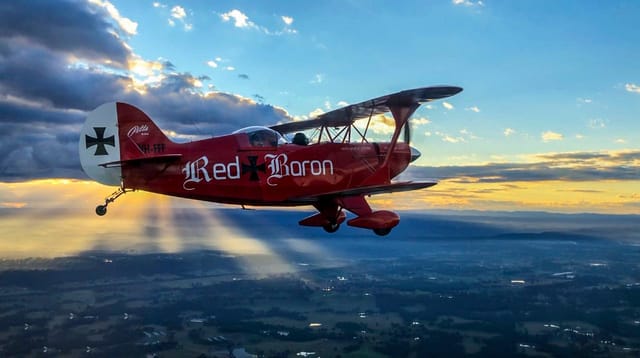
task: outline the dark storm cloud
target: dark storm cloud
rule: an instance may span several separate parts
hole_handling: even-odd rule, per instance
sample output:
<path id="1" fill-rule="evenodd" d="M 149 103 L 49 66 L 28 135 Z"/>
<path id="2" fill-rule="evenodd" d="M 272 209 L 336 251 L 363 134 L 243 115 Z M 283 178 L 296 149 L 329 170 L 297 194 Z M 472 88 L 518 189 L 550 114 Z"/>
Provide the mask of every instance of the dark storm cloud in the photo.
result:
<path id="1" fill-rule="evenodd" d="M 222 93 L 200 94 L 192 84 L 195 78 L 189 74 L 172 74 L 154 87 L 149 88 L 146 96 L 134 91 L 127 91 L 113 84 L 122 83 L 124 79 L 104 74 L 84 74 L 85 76 L 107 80 L 95 82 L 102 88 L 94 88 L 94 97 L 79 93 L 85 84 L 80 80 L 80 87 L 72 87 L 60 94 L 53 94 L 48 98 L 30 97 L 36 99 L 63 104 L 62 98 L 67 98 L 74 104 L 82 109 L 92 109 L 101 103 L 116 100 L 128 102 L 138 106 L 159 124 L 161 128 L 183 134 L 209 136 L 225 134 L 248 125 L 273 124 L 287 118 L 286 113 L 269 105 L 258 104 L 238 96 Z M 86 114 L 78 110 L 65 110 L 49 106 L 27 105 L 0 99 L 0 180 L 16 180 L 47 177 L 85 177 L 80 170 L 77 150 L 78 132 Z M 79 96 L 76 104 L 72 98 L 75 92 Z M 108 96 L 115 93 L 119 94 L 114 98 Z"/>
<path id="2" fill-rule="evenodd" d="M 203 81 L 210 81 L 209 77 L 177 72 L 175 65 L 168 60 L 160 60 L 162 79 L 147 87 L 144 95 L 134 90 L 134 81 L 127 69 L 128 60 L 138 58 L 115 33 L 123 34 L 104 8 L 82 1 L 34 1 L 0 2 L 0 180 L 19 180 L 48 177 L 68 177 L 85 178 L 79 167 L 77 148 L 78 134 L 87 112 L 105 102 L 119 101 L 133 103 L 152 117 L 164 129 L 175 131 L 179 134 L 217 135 L 250 125 L 273 124 L 288 118 L 285 112 L 273 107 L 221 92 L 205 94 L 195 85 Z"/>
<path id="3" fill-rule="evenodd" d="M 39 126 L 55 124 L 55 125 L 66 124 L 77 124 L 81 121 L 83 117 L 80 112 L 56 109 L 30 105 L 8 101 L 0 97 L 0 125 L 5 125 L 4 130 L 6 131 L 12 128 L 17 131 L 31 127 L 37 128 Z M 4 132 L 0 134 L 8 134 Z"/>
<path id="4" fill-rule="evenodd" d="M 60 0 L 56 1 L 42 0 L 32 0 L 28 1 L 0 1 L 0 37 L 3 41 L 26 45 L 39 45 L 54 51 L 74 54 L 78 57 L 99 61 L 109 60 L 123 67 L 125 66 L 129 51 L 113 32 L 118 32 L 117 28 L 110 23 L 104 11 L 83 1 L 76 1 Z"/>
<path id="5" fill-rule="evenodd" d="M 583 152 L 581 153 L 558 153 L 542 154 L 537 156 L 540 158 L 546 160 L 552 160 L 550 161 L 557 160 L 566 161 L 568 160 L 573 161 L 590 160 L 607 158 L 608 156 L 607 154 L 594 152 Z"/>
<path id="6" fill-rule="evenodd" d="M 448 179 L 463 183 L 492 183 L 560 180 L 561 181 L 588 181 L 611 180 L 640 180 L 640 166 L 636 163 L 640 162 L 640 151 L 633 152 L 567 153 L 550 154 L 537 156 L 541 159 L 555 159 L 533 163 L 505 163 L 470 166 L 410 167 L 407 171 L 407 176 L 414 179 L 427 178 Z"/>
<path id="7" fill-rule="evenodd" d="M 84 117 L 83 112 L 32 106 L 0 100 L 0 180 L 19 180 L 31 178 L 60 177 L 82 177 L 78 165 L 78 155 L 77 150 L 80 124 Z"/>
<path id="8" fill-rule="evenodd" d="M 157 86 L 149 89 L 148 95 L 131 98 L 131 103 L 137 105 L 159 124 L 164 129 L 168 129 L 182 134 L 205 135 L 221 135 L 250 125 L 271 125 L 288 118 L 285 112 L 270 105 L 260 104 L 238 96 L 221 92 L 215 92 L 204 95 L 194 92 L 195 88 L 191 84 L 194 78 L 188 74 L 174 74 Z"/>
<path id="9" fill-rule="evenodd" d="M 96 69 L 69 66 L 66 55 L 50 51 L 41 47 L 22 47 L 15 45 L 9 45 L 10 50 L 8 54 L 0 58 L 0 93 L 4 93 L 32 101 L 41 102 L 59 108 L 65 108 L 89 110 L 120 95 L 131 82 L 128 78 L 103 72 Z"/>

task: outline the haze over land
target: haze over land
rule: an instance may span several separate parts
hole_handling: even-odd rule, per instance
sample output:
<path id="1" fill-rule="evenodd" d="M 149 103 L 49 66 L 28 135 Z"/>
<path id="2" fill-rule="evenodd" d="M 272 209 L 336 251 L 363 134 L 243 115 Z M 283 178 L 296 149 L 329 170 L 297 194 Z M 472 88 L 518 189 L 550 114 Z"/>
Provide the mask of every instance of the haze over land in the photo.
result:
<path id="1" fill-rule="evenodd" d="M 95 356 L 158 354 L 164 356 L 191 356 L 228 357 L 241 351 L 268 357 L 294 357 L 303 352 L 322 357 L 399 357 L 472 355 L 513 357 L 521 355 L 586 356 L 637 355 L 640 351 L 639 249 L 636 216 L 577 215 L 569 217 L 539 213 L 517 214 L 512 213 L 439 215 L 404 213 L 406 224 L 383 239 L 349 228 L 331 236 L 306 228 L 290 229 L 297 211 L 265 211 L 258 213 L 224 209 L 184 209 L 173 210 L 170 222 L 180 240 L 170 243 L 162 233 L 167 225 L 150 209 L 146 226 L 108 233 L 100 240 L 89 240 L 86 250 L 73 256 L 50 259 L 0 260 L 0 353 L 11 356 L 47 353 L 80 356 L 90 353 Z M 169 249 L 181 250 L 176 253 L 150 253 Z M 564 232 L 539 232 L 562 227 Z M 627 235 L 627 241 L 612 238 Z M 227 227 L 240 228 L 231 234 Z M 128 253 L 117 252 L 118 245 Z M 48 246 L 56 251 L 64 247 Z"/>

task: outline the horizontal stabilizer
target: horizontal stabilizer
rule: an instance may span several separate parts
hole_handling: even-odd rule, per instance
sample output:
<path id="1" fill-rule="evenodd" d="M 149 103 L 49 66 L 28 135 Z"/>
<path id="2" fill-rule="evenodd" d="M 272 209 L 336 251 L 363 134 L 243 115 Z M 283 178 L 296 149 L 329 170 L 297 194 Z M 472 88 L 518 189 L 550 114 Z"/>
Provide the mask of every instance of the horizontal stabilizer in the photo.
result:
<path id="1" fill-rule="evenodd" d="M 105 168 L 117 167 L 121 167 L 125 165 L 134 165 L 151 164 L 155 164 L 170 163 L 179 160 L 182 156 L 182 154 L 168 154 L 162 155 L 135 158 L 126 160 L 116 161 L 99 164 L 98 165 Z"/>

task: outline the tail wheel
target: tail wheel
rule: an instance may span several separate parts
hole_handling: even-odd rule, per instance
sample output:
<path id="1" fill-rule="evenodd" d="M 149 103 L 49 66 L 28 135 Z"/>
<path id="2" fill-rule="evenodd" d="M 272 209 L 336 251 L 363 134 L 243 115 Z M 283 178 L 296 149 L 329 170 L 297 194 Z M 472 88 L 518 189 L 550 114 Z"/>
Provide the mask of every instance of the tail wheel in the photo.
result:
<path id="1" fill-rule="evenodd" d="M 385 236 L 389 234 L 391 232 L 392 228 L 380 228 L 378 229 L 373 229 L 373 231 L 376 235 L 381 236 Z"/>
<path id="2" fill-rule="evenodd" d="M 99 216 L 104 216 L 107 212 L 107 206 L 105 205 L 98 205 L 95 210 L 96 214 Z"/>
<path id="3" fill-rule="evenodd" d="M 113 202 L 119 197 L 127 192 L 133 191 L 136 189 L 125 189 L 123 184 L 122 183 L 120 188 L 105 199 L 105 204 L 103 205 L 98 205 L 95 210 L 96 214 L 99 216 L 104 216 L 107 212 L 107 208 L 108 204 Z"/>

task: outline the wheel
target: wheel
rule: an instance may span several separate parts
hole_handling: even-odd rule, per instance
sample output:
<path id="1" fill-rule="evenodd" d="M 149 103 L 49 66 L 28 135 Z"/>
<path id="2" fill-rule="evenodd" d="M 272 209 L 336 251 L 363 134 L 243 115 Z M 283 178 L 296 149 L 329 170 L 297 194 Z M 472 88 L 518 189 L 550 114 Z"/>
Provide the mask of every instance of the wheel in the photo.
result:
<path id="1" fill-rule="evenodd" d="M 323 226 L 323 228 L 326 232 L 330 233 L 334 233 L 335 232 L 339 229 L 340 225 L 341 224 L 334 223 L 330 223 L 328 224 Z"/>
<path id="2" fill-rule="evenodd" d="M 98 205 L 95 210 L 96 214 L 99 216 L 104 216 L 107 212 L 107 206 L 105 205 Z"/>
<path id="3" fill-rule="evenodd" d="M 378 235 L 380 236 L 384 236 L 388 235 L 391 231 L 391 228 L 380 228 L 378 229 L 373 229 L 373 232 Z"/>

